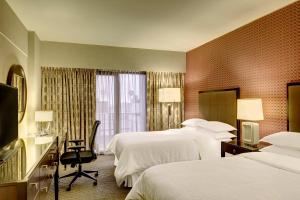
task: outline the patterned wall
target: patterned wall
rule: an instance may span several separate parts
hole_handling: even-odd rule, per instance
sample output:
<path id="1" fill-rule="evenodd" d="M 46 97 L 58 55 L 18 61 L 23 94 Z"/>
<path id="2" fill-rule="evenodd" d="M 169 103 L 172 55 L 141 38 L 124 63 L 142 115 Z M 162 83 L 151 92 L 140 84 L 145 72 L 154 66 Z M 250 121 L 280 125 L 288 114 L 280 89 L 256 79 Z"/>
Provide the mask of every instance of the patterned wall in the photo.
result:
<path id="1" fill-rule="evenodd" d="M 255 21 L 238 29 L 201 46 L 187 53 L 187 71 L 185 79 L 185 118 L 201 116 L 198 106 L 198 90 L 204 90 L 237 87 L 241 87 L 241 98 L 259 97 L 263 99 L 263 105 L 265 120 L 260 123 L 260 136 L 262 136 L 286 129 L 287 125 L 287 116 L 286 83 L 300 80 L 300 1 L 297 2 L 277 11 Z"/>

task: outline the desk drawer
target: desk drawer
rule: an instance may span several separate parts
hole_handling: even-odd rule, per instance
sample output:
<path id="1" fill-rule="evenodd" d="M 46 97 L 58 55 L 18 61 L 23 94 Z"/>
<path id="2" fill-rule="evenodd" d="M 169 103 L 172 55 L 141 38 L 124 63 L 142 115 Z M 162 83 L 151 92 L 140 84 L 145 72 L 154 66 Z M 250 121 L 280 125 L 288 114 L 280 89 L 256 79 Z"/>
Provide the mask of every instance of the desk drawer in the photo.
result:
<path id="1" fill-rule="evenodd" d="M 28 181 L 27 190 L 27 199 L 29 200 L 33 200 L 37 199 L 39 191 L 40 186 L 39 177 L 39 169 L 37 169 L 39 168 L 35 169 L 30 178 Z"/>
<path id="2" fill-rule="evenodd" d="M 57 168 L 58 162 L 57 146 L 55 142 L 50 148 L 43 158 L 39 167 L 40 175 L 40 192 L 43 193 L 47 193 L 49 189 L 49 187 L 53 179 L 54 175 L 55 172 Z"/>

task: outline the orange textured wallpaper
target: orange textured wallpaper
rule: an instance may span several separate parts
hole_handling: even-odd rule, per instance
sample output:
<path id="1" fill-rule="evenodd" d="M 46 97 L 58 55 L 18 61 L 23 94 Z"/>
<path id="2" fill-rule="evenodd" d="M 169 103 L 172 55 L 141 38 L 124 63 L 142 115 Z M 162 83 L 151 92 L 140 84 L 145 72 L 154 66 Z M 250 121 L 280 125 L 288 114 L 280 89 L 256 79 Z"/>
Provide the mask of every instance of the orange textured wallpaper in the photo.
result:
<path id="1" fill-rule="evenodd" d="M 198 90 L 218 89 L 236 87 L 240 87 L 241 91 L 241 98 L 249 98 L 255 97 L 262 98 L 265 120 L 260 123 L 260 136 L 262 136 L 286 129 L 287 125 L 287 116 L 286 83 L 300 80 L 300 1 L 297 2 L 253 22 L 188 52 L 187 55 L 187 70 L 185 80 L 185 118 L 200 117 L 198 105 Z"/>

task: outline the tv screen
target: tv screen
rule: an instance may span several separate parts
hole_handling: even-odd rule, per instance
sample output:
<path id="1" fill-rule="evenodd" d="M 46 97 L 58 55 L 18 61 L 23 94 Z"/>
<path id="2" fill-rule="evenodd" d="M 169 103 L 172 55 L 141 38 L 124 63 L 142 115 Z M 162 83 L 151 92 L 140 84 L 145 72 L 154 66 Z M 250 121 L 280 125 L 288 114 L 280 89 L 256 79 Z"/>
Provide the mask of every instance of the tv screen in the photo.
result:
<path id="1" fill-rule="evenodd" d="M 8 86 L 9 85 L 0 84 L 0 148 L 1 148 L 12 142 L 14 140 L 18 138 L 18 90 L 15 88 Z"/>

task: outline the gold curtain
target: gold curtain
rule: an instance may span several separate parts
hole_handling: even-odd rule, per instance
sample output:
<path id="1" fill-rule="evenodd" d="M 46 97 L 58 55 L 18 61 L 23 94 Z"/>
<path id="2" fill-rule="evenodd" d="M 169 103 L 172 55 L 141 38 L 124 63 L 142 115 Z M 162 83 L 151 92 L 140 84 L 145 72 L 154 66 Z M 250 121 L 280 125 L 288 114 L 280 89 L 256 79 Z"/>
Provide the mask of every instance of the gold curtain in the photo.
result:
<path id="1" fill-rule="evenodd" d="M 51 130 L 61 136 L 67 135 L 67 139 L 84 139 L 87 147 L 89 142 L 89 138 L 95 118 L 96 113 L 96 70 L 90 69 L 60 68 L 42 67 L 42 110 L 54 110 L 54 120 L 52 124 Z"/>
<path id="2" fill-rule="evenodd" d="M 166 103 L 159 103 L 159 88 L 181 88 L 181 102 L 177 103 L 172 103 L 172 113 L 170 117 L 170 128 L 178 128 L 184 118 L 184 73 L 160 72 L 147 72 L 147 130 L 152 131 L 160 130 L 164 130 L 168 128 L 168 107 Z"/>

